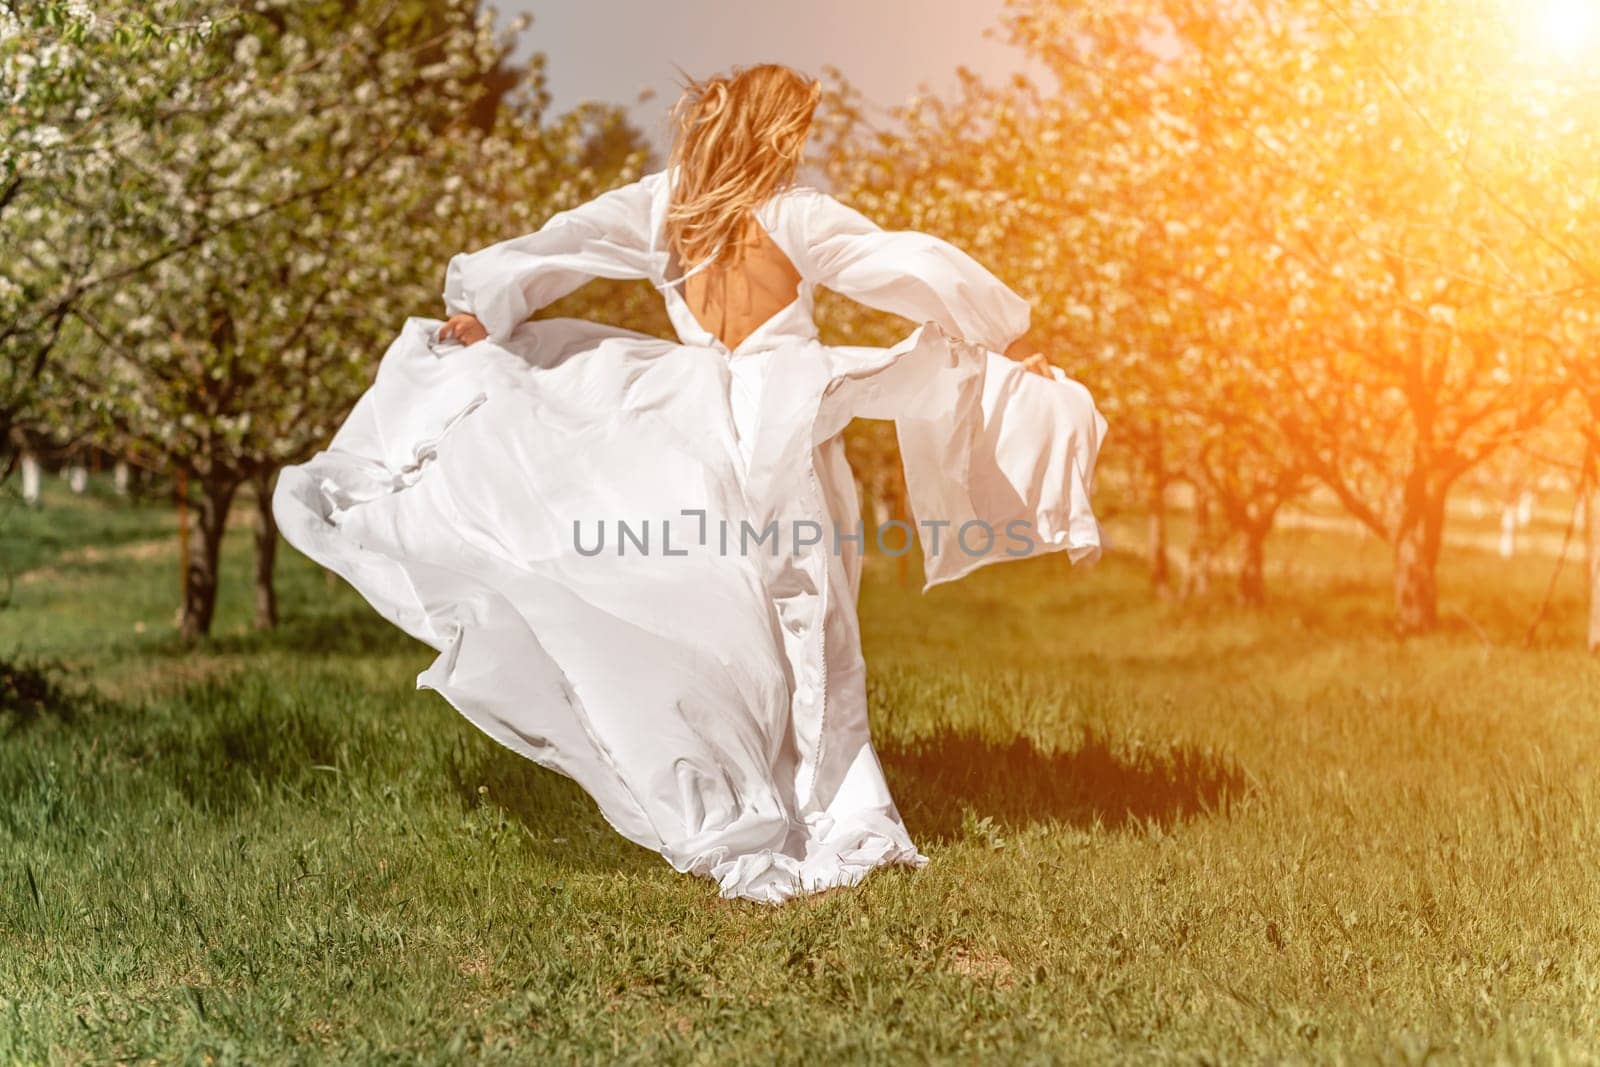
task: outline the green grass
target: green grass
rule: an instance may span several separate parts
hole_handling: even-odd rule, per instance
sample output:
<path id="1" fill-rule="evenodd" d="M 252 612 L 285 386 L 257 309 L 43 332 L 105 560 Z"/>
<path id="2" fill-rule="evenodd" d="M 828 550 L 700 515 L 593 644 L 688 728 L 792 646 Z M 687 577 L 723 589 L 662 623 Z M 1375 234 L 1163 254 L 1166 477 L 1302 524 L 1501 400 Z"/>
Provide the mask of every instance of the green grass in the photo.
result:
<path id="1" fill-rule="evenodd" d="M 412 680 L 432 657 L 293 552 L 283 555 L 284 626 L 269 636 L 248 631 L 247 536 L 231 535 L 216 640 L 190 652 L 172 638 L 176 551 L 162 536 L 171 516 L 66 498 L 53 486 L 46 510 L 26 517 L 46 543 L 26 548 L 0 626 L 0 651 L 61 661 L 66 681 L 40 680 L 0 718 L 0 1061 L 647 1061 L 1030 1060 L 1586 1062 L 1600 1058 L 1600 667 L 1578 650 L 1582 591 L 1571 567 L 1536 647 L 1519 646 L 1551 567 L 1454 552 L 1443 576 L 1447 625 L 1439 636 L 1400 643 L 1388 633 L 1383 549 L 1373 543 L 1291 530 L 1273 542 L 1274 605 L 1254 616 L 1218 600 L 1152 601 L 1135 560 L 1114 553 L 1099 569 L 1071 573 L 1059 558 L 994 568 L 924 597 L 897 582 L 892 561 L 870 560 L 862 607 L 876 736 L 903 814 L 933 864 L 778 909 L 730 902 L 612 834 L 576 786 L 500 750 Z"/>
<path id="2" fill-rule="evenodd" d="M 174 512 L 159 503 L 118 498 L 112 490 L 109 477 L 91 477 L 88 490 L 80 496 L 68 492 L 53 475 L 46 478 L 47 508 L 25 506 L 20 495 L 20 477 L 13 477 L 0 485 L 0 581 L 16 578 L 17 573 L 33 569 L 70 552 L 91 557 L 177 529 Z"/>

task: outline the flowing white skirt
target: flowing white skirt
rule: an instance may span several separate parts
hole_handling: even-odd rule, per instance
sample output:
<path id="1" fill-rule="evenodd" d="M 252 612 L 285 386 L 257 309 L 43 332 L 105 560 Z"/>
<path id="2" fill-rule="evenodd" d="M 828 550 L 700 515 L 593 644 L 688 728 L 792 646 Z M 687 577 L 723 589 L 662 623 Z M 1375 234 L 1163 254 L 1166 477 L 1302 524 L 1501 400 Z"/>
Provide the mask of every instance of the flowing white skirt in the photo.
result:
<path id="1" fill-rule="evenodd" d="M 1038 550 L 1067 549 L 1076 560 L 1099 553 L 1099 533 L 1087 500 L 1103 422 L 1080 385 L 1024 377 L 1014 364 L 952 339 L 930 324 L 893 349 L 847 349 L 800 340 L 735 367 L 724 354 L 569 318 L 527 323 L 504 345 L 436 346 L 436 321 L 411 319 L 384 357 L 376 378 L 325 451 L 281 474 L 272 508 L 289 543 L 349 581 L 383 616 L 440 653 L 419 678 L 498 742 L 581 783 L 615 829 L 686 871 L 717 880 L 723 895 L 771 902 L 855 881 L 880 864 L 924 864 L 896 813 L 868 737 L 853 601 L 859 561 L 854 544 L 821 544 L 784 563 L 767 542 L 740 550 L 740 529 L 810 517 L 824 526 L 856 512 L 837 434 L 853 415 L 897 418 L 914 510 L 951 523 L 1028 521 Z M 927 559 L 929 584 L 1013 554 L 1002 542 Z"/>

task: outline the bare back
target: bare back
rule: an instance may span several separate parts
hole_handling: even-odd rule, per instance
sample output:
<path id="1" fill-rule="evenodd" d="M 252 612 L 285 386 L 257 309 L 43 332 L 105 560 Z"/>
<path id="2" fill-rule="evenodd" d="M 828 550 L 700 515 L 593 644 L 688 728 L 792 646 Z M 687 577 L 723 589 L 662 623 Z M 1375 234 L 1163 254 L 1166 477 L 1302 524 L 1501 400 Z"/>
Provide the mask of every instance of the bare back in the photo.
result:
<path id="1" fill-rule="evenodd" d="M 802 277 L 791 261 L 753 217 L 748 217 L 739 239 L 746 249 L 743 261 L 735 267 L 714 264 L 693 273 L 685 280 L 683 294 L 689 309 L 701 326 L 732 350 L 769 319 L 791 304 L 796 298 Z"/>

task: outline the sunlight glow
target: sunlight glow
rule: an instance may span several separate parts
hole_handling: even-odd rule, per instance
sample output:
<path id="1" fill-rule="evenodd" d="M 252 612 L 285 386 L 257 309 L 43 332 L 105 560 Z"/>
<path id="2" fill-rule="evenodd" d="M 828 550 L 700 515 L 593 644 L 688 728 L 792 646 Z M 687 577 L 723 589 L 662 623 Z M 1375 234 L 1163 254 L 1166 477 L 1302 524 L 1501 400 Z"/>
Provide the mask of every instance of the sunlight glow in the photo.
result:
<path id="1" fill-rule="evenodd" d="M 1532 28 L 1542 49 L 1567 61 L 1573 61 L 1591 50 L 1600 40 L 1600 0 L 1538 0 L 1529 6 Z"/>

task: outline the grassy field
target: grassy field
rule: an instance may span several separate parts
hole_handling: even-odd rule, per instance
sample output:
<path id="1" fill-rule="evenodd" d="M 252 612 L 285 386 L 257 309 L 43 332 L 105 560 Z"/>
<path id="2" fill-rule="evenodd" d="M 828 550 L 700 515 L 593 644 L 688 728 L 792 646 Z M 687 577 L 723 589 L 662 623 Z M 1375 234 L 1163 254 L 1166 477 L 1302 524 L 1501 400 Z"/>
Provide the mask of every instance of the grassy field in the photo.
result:
<path id="1" fill-rule="evenodd" d="M 1372 1062 L 1596 1062 L 1600 1053 L 1600 666 L 1580 652 L 1580 591 L 1572 568 L 1535 648 L 1520 643 L 1551 566 L 1455 552 L 1444 569 L 1445 632 L 1403 644 L 1388 634 L 1382 547 L 1324 531 L 1288 530 L 1272 544 L 1273 607 L 1253 616 L 1216 601 L 1152 601 L 1136 560 L 1114 553 L 1097 569 L 1073 573 L 1058 559 L 995 568 L 925 597 L 898 583 L 892 562 L 871 560 L 862 605 L 875 731 L 903 813 L 932 865 L 776 909 L 727 901 L 610 832 L 578 788 L 497 748 L 413 679 L 432 657 L 291 551 L 282 558 L 285 625 L 268 636 L 247 630 L 247 535 L 231 535 L 217 638 L 193 652 L 174 641 L 175 559 L 167 510 L 68 497 L 54 485 L 43 513 L 0 504 L 0 561 L 12 574 L 9 607 L 0 612 L 0 652 L 63 663 L 0 714 L 0 1062 L 569 1061 L 1107 1060 Z"/>

